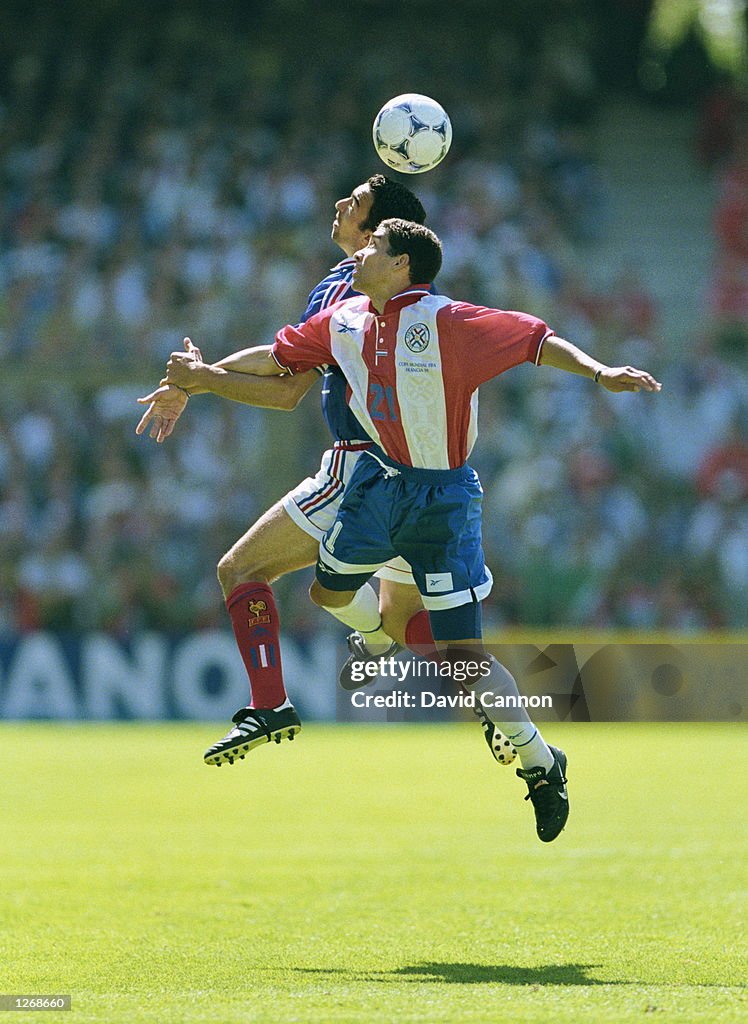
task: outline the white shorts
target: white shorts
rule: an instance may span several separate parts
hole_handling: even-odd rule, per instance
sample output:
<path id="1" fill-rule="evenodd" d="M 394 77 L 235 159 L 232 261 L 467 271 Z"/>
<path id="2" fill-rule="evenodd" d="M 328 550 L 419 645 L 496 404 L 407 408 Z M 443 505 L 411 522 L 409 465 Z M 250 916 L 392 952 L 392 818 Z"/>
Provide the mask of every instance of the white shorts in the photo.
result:
<path id="1" fill-rule="evenodd" d="M 345 488 L 354 470 L 361 453 L 370 447 L 370 443 L 339 441 L 323 454 L 319 471 L 314 477 L 308 477 L 282 499 L 282 506 L 295 523 L 309 535 L 320 541 L 334 523 Z M 398 583 L 416 585 L 410 567 L 404 559 L 398 556 L 375 573 L 376 577 Z"/>

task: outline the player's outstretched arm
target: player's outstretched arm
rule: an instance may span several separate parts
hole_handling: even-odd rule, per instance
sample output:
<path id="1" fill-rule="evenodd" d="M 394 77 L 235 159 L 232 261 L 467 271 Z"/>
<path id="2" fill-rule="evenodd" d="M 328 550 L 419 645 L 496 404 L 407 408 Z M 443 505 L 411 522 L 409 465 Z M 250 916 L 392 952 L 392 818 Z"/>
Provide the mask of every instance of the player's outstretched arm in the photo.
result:
<path id="1" fill-rule="evenodd" d="M 640 391 L 659 392 L 662 386 L 650 373 L 629 366 L 621 367 L 610 367 L 592 357 L 564 339 L 552 335 L 544 341 L 538 363 L 594 379 L 611 392 Z"/>
<path id="2" fill-rule="evenodd" d="M 287 410 L 293 410 L 319 378 L 315 371 L 293 376 L 284 374 L 270 354 L 271 346 L 263 346 L 242 350 L 226 357 L 213 365 L 195 358 L 187 345 L 190 339 L 185 339 L 186 352 L 173 352 L 167 364 L 167 373 L 162 383 L 170 382 L 184 388 L 190 394 L 213 393 L 228 399 L 260 407 Z"/>
<path id="3" fill-rule="evenodd" d="M 255 375 L 278 374 L 282 372 L 271 356 L 272 346 L 268 345 L 250 347 L 233 353 L 217 361 L 214 365 L 220 368 L 235 372 Z M 267 367 L 268 359 L 274 365 Z"/>

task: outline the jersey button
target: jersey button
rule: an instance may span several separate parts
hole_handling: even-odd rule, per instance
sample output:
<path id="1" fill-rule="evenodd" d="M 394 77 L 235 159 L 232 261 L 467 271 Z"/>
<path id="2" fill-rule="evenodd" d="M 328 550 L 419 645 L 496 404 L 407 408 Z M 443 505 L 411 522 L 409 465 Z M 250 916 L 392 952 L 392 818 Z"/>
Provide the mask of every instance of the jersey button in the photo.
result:
<path id="1" fill-rule="evenodd" d="M 380 321 L 380 325 L 381 327 L 385 327 L 385 321 Z"/>

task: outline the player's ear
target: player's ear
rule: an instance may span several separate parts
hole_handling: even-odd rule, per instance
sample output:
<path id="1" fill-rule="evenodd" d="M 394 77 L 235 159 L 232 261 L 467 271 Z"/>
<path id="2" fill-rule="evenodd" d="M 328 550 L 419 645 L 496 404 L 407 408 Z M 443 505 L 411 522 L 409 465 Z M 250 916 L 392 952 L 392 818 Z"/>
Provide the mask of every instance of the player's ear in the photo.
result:
<path id="1" fill-rule="evenodd" d="M 405 268 L 405 269 L 409 269 L 410 259 L 408 253 L 403 253 L 398 255 L 395 261 L 394 267 L 398 270 Z"/>

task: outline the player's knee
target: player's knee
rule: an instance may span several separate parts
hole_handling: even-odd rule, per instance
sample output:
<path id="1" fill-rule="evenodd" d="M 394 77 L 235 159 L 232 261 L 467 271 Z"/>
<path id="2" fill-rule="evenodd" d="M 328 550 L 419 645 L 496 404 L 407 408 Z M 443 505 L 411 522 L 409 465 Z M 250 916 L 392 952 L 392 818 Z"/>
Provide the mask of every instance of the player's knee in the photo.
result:
<path id="1" fill-rule="evenodd" d="M 329 590 L 321 585 L 318 580 L 314 580 L 309 590 L 309 596 L 313 603 L 322 608 L 337 608 L 342 607 L 351 602 L 352 596 L 349 592 L 338 592 Z"/>
<path id="2" fill-rule="evenodd" d="M 217 567 L 217 575 L 219 584 L 226 597 L 235 586 L 235 574 L 232 566 L 232 562 L 229 555 L 225 554 L 219 561 Z"/>
<path id="3" fill-rule="evenodd" d="M 309 597 L 314 604 L 320 607 L 325 607 L 325 602 L 324 597 L 327 592 L 319 583 L 317 580 L 314 580 L 309 589 Z"/>
<path id="4" fill-rule="evenodd" d="M 224 554 L 219 560 L 216 569 L 219 582 L 223 583 L 229 571 L 230 560 L 228 554 Z"/>
<path id="5" fill-rule="evenodd" d="M 251 560 L 243 558 L 240 563 L 236 556 L 233 550 L 223 555 L 217 566 L 217 573 L 219 584 L 226 597 L 231 591 L 244 582 L 257 581 L 265 581 L 259 567 Z"/>

